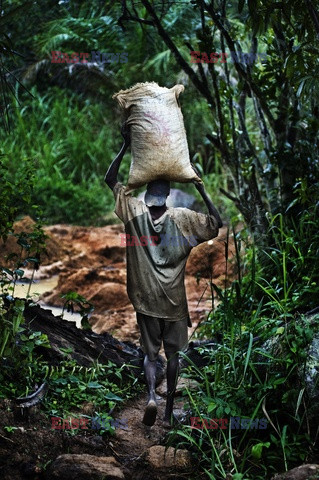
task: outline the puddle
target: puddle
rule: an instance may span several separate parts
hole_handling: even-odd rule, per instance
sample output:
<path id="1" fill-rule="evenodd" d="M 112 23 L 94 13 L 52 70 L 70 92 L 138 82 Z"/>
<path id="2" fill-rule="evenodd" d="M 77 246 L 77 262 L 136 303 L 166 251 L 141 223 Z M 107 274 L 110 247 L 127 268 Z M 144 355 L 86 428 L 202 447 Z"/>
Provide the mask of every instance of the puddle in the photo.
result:
<path id="1" fill-rule="evenodd" d="M 46 292 L 53 290 L 57 286 L 58 280 L 58 274 L 47 279 L 35 280 L 31 285 L 30 291 L 30 295 L 34 301 L 37 301 L 40 295 Z M 14 292 L 15 296 L 20 298 L 24 298 L 27 296 L 29 287 L 30 287 L 30 283 L 20 282 L 16 284 Z"/>
<path id="2" fill-rule="evenodd" d="M 34 302 L 38 302 L 38 304 L 43 308 L 52 311 L 53 315 L 57 316 L 62 315 L 62 308 L 49 305 L 38 301 L 41 294 L 52 290 L 55 288 L 58 282 L 58 275 L 45 279 L 37 280 L 32 283 L 31 288 L 29 283 L 17 283 L 14 292 L 14 296 L 20 298 L 26 298 L 30 287 L 30 291 L 29 294 Z M 81 329 L 81 317 L 79 313 L 73 313 L 65 311 L 64 310 L 63 317 L 64 320 L 72 321 L 76 322 L 76 326 Z"/>

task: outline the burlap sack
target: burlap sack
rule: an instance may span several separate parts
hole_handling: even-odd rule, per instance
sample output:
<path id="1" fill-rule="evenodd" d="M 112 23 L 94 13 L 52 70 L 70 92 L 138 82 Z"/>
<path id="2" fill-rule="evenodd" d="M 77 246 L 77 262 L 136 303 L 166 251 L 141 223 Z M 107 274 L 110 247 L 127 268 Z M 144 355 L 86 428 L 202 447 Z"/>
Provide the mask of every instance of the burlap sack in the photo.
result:
<path id="1" fill-rule="evenodd" d="M 181 110 L 177 100 L 180 94 L 184 89 L 184 85 L 176 85 L 170 89 L 161 87 L 156 82 L 139 83 L 127 90 L 123 90 L 112 96 L 118 101 L 124 112 L 124 120 L 130 127 L 132 160 L 125 194 L 153 180 L 160 179 L 185 183 L 194 180 L 201 181 L 190 165 L 188 146 Z"/>

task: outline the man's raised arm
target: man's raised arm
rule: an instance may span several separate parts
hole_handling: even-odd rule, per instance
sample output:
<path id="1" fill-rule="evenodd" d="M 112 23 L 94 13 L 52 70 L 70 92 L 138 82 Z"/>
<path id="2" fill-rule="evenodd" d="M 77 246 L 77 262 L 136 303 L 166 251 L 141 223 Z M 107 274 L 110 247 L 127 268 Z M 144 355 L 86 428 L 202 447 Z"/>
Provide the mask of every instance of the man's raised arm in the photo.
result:
<path id="1" fill-rule="evenodd" d="M 120 165 L 121 162 L 127 149 L 130 144 L 130 132 L 127 126 L 124 124 L 121 129 L 121 133 L 124 139 L 124 142 L 119 153 L 112 162 L 105 175 L 104 179 L 107 184 L 112 191 L 117 182 L 118 182 L 117 177 Z"/>
<path id="2" fill-rule="evenodd" d="M 205 190 L 204 184 L 199 182 L 193 181 L 195 182 L 193 182 L 196 188 L 201 195 L 208 209 L 210 215 L 214 216 L 217 220 L 218 224 L 218 228 L 221 228 L 223 225 L 221 218 L 218 212 Z"/>

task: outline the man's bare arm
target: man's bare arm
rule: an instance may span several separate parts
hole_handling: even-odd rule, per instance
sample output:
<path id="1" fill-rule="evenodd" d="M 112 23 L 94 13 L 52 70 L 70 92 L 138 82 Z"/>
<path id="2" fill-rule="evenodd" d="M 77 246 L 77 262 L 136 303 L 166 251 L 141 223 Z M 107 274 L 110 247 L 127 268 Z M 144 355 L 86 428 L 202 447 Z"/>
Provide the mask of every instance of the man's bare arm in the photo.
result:
<path id="1" fill-rule="evenodd" d="M 209 197 L 205 190 L 204 184 L 199 182 L 193 181 L 195 182 L 193 182 L 196 188 L 201 195 L 208 209 L 210 215 L 214 216 L 217 220 L 218 224 L 218 228 L 221 228 L 223 225 L 221 218 L 216 208 Z"/>
<path id="2" fill-rule="evenodd" d="M 124 142 L 119 153 L 112 162 L 105 175 L 104 179 L 108 186 L 113 190 L 118 180 L 117 178 L 120 165 L 121 162 L 127 149 L 130 144 L 130 133 L 128 128 L 124 124 L 121 130 L 121 133 L 124 139 Z"/>

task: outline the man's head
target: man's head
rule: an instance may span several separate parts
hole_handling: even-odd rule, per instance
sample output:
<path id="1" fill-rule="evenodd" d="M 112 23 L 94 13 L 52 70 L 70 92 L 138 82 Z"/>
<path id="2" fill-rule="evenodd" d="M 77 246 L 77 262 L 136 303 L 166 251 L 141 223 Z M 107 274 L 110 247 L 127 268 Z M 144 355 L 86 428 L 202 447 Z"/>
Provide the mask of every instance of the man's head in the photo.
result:
<path id="1" fill-rule="evenodd" d="M 147 190 L 145 194 L 144 202 L 148 207 L 155 206 L 159 207 L 165 205 L 166 199 L 170 192 L 170 183 L 165 180 L 156 180 L 151 182 L 147 186 Z"/>

